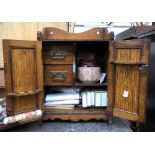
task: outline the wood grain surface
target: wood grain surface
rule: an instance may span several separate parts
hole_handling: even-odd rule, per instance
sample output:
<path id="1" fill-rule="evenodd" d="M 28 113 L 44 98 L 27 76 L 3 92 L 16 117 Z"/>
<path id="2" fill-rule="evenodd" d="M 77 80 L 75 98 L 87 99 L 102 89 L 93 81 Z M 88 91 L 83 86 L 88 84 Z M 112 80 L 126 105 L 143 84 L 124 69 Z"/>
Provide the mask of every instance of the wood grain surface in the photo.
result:
<path id="1" fill-rule="evenodd" d="M 30 41 L 4 40 L 3 41 L 4 56 L 5 70 L 5 77 L 6 93 L 7 98 L 6 100 L 6 104 L 7 112 L 8 116 L 17 114 L 34 110 L 41 109 L 42 109 L 42 105 L 43 99 L 42 100 L 43 87 L 43 78 L 42 63 L 41 46 L 41 42 Z M 42 91 L 37 94 L 33 93 L 29 95 L 25 96 L 26 95 L 20 96 L 14 96 L 12 97 L 7 95 L 12 93 L 15 94 L 24 94 L 30 92 L 34 92 L 39 89 L 42 90 Z"/>
<path id="2" fill-rule="evenodd" d="M 90 30 L 84 32 L 78 33 L 73 33 L 67 32 L 57 28 L 53 27 L 47 27 L 43 29 L 43 32 L 42 32 L 40 37 L 38 37 L 42 40 L 77 40 L 75 41 L 80 40 L 111 40 L 113 36 L 111 33 L 108 33 L 107 29 L 101 28 L 94 28 Z"/>
<path id="3" fill-rule="evenodd" d="M 73 68 L 72 70 L 73 66 L 71 65 L 44 65 L 44 85 L 48 86 L 55 85 L 66 85 L 70 84 L 73 85 Z M 55 73 L 59 76 L 62 76 L 59 74 L 65 74 L 66 76 L 64 79 L 63 77 L 60 79 L 56 79 L 58 78 L 53 79 L 51 73 L 51 72 Z"/>
<path id="4" fill-rule="evenodd" d="M 109 108 L 108 108 L 110 112 L 113 112 L 113 116 L 115 116 L 138 122 L 144 122 L 145 120 L 145 116 L 147 100 L 147 80 L 148 76 L 147 73 L 140 72 L 142 71 L 143 65 L 148 65 L 149 45 L 149 41 L 147 40 L 124 40 L 126 41 L 121 41 L 111 42 L 110 47 L 109 69 L 108 76 L 109 74 L 108 81 L 108 92 Z M 127 92 L 127 96 L 123 94 Z M 110 62 L 115 62 L 113 63 Z"/>
<path id="5" fill-rule="evenodd" d="M 53 120 L 58 119 L 65 120 L 78 121 L 82 120 L 86 121 L 94 119 L 92 120 L 106 120 L 108 119 L 107 110 L 102 108 L 89 108 L 91 109 L 85 108 L 87 109 L 83 108 L 78 108 L 66 110 L 60 109 L 44 108 L 45 112 L 43 116 L 43 120 Z"/>
<path id="6" fill-rule="evenodd" d="M 65 45 L 53 45 L 49 46 L 45 47 L 45 48 L 43 52 L 43 60 L 44 64 L 73 64 L 73 46 Z M 50 52 L 54 52 L 54 55 L 50 55 L 53 54 Z"/>

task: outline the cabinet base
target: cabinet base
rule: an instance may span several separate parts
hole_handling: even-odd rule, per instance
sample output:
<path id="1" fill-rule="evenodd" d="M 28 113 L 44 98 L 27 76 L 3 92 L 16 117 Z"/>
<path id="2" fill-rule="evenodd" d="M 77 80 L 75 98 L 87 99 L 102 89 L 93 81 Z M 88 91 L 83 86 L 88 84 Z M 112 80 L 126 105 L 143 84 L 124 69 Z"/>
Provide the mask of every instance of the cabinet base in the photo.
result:
<path id="1" fill-rule="evenodd" d="M 108 120 L 108 114 L 106 109 L 96 108 L 87 109 L 79 108 L 66 110 L 58 109 L 46 109 L 46 107 L 43 115 L 43 120 L 54 120 L 58 119 L 63 120 L 78 121 L 83 120 L 81 121 L 96 120 Z"/>

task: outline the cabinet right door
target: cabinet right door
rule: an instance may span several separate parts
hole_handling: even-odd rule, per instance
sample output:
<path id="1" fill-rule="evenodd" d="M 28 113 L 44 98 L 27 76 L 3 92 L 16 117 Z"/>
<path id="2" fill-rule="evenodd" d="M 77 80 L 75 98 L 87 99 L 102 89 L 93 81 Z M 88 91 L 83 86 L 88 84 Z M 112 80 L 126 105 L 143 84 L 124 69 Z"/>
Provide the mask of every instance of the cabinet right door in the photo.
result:
<path id="1" fill-rule="evenodd" d="M 145 120 L 145 116 L 147 97 L 147 78 L 148 68 L 149 46 L 149 40 L 124 40 L 122 41 L 118 41 L 110 42 L 109 51 L 110 51 L 109 56 L 108 80 L 108 92 L 109 108 L 109 112 L 114 116 L 134 121 L 139 122 L 144 122 Z"/>

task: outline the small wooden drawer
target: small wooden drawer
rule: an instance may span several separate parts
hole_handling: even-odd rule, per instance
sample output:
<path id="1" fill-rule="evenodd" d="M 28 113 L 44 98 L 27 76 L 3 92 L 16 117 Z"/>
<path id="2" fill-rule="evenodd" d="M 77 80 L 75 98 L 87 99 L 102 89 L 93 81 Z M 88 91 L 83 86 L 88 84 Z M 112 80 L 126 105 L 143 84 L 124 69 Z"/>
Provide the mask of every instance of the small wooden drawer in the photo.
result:
<path id="1" fill-rule="evenodd" d="M 44 68 L 44 85 L 50 85 L 48 86 L 53 85 L 72 85 L 73 83 L 73 69 L 72 65 L 45 65 Z"/>
<path id="2" fill-rule="evenodd" d="M 55 45 L 46 47 L 46 49 L 44 49 L 44 64 L 73 64 L 73 46 L 69 45 L 71 46 L 67 45 L 64 45 L 54 46 Z"/>

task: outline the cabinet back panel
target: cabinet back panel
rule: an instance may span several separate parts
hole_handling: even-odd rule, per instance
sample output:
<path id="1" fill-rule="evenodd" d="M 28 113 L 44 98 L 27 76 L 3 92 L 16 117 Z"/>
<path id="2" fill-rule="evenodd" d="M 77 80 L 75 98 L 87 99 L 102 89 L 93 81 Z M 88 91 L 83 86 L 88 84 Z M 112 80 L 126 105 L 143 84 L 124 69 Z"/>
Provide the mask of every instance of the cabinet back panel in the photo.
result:
<path id="1" fill-rule="evenodd" d="M 35 51 L 32 49 L 12 49 L 12 72 L 13 88 L 13 92 L 23 92 L 34 91 L 36 86 L 36 74 L 35 76 L 36 69 L 36 65 Z"/>
<path id="2" fill-rule="evenodd" d="M 137 66 L 121 65 L 117 65 L 116 68 L 116 73 L 115 90 L 115 108 L 130 112 L 137 113 L 138 106 L 138 102 L 139 84 L 139 67 Z M 123 92 L 124 94 L 126 90 L 128 94 L 127 97 L 123 97 Z"/>

